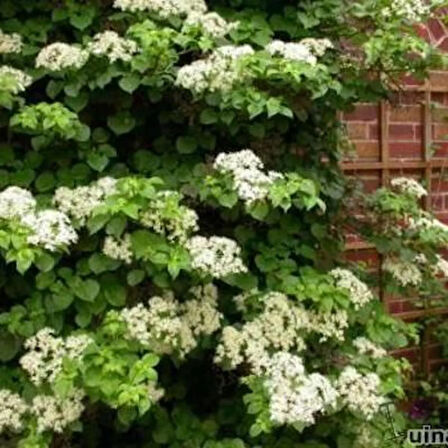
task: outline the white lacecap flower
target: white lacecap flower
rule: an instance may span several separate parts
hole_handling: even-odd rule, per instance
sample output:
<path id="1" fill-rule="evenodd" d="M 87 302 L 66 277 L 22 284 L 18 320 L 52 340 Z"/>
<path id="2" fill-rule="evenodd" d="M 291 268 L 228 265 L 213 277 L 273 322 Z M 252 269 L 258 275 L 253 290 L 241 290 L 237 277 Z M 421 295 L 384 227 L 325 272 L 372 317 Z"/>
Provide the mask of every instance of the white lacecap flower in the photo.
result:
<path id="1" fill-rule="evenodd" d="M 366 420 L 371 420 L 379 410 L 381 405 L 384 403 L 384 398 L 379 394 L 380 383 L 380 379 L 376 373 L 369 373 L 365 375 L 360 373 L 352 366 L 347 366 L 340 375 L 337 382 L 337 390 L 341 398 L 343 404 L 352 412 L 357 415 L 361 414 Z"/>
<path id="2" fill-rule="evenodd" d="M 383 17 L 388 18 L 394 16 L 415 23 L 420 22 L 430 13 L 431 7 L 430 2 L 423 0 L 392 0 L 389 5 L 383 8 L 381 12 Z"/>
<path id="3" fill-rule="evenodd" d="M 272 356 L 267 373 L 267 379 L 265 383 L 269 394 L 270 419 L 278 425 L 298 423 L 308 425 L 314 424 L 317 416 L 323 414 L 329 409 L 334 408 L 337 403 L 338 393 L 326 377 L 318 373 L 307 374 L 301 358 L 287 352 L 277 352 Z"/>
<path id="4" fill-rule="evenodd" d="M 184 23 L 185 26 L 197 26 L 201 28 L 203 32 L 215 38 L 219 38 L 223 37 L 227 34 L 234 29 L 238 27 L 238 22 L 229 23 L 218 14 L 214 12 L 204 14 L 200 12 L 193 12 L 188 15 Z"/>
<path id="5" fill-rule="evenodd" d="M 369 356 L 373 358 L 381 358 L 387 356 L 387 351 L 381 347 L 375 344 L 367 338 L 363 337 L 358 337 L 353 341 L 353 345 L 357 348 L 359 354 Z"/>
<path id="6" fill-rule="evenodd" d="M 126 62 L 130 61 L 134 54 L 138 52 L 138 46 L 136 42 L 132 40 L 120 37 L 115 31 L 106 31 L 97 34 L 93 37 L 93 41 L 89 43 L 88 48 L 90 53 L 96 56 L 106 56 L 110 62 L 113 63 L 119 60 Z"/>
<path id="7" fill-rule="evenodd" d="M 203 0 L 115 0 L 113 6 L 124 11 L 136 12 L 141 11 L 146 11 L 155 14 L 164 19 L 174 16 L 185 16 L 193 12 L 204 13 L 208 10 L 206 4 Z"/>
<path id="8" fill-rule="evenodd" d="M 318 57 L 323 56 L 328 49 L 334 48 L 333 43 L 328 39 L 325 38 L 323 39 L 307 38 L 301 40 L 300 43 L 301 44 L 308 48 L 310 52 Z"/>
<path id="9" fill-rule="evenodd" d="M 80 225 L 84 225 L 86 221 L 91 215 L 94 209 L 103 204 L 107 197 L 116 193 L 116 186 L 117 180 L 110 177 L 104 177 L 88 186 L 83 186 L 72 189 L 65 187 L 59 187 L 55 192 L 53 199 L 53 204 L 61 211 L 77 221 Z"/>
<path id="10" fill-rule="evenodd" d="M 0 434 L 6 431 L 16 432 L 16 433 L 21 431 L 23 427 L 22 417 L 28 412 L 28 407 L 24 400 L 18 394 L 6 389 L 0 389 Z"/>
<path id="11" fill-rule="evenodd" d="M 44 328 L 30 338 L 26 340 L 24 347 L 28 350 L 26 354 L 21 357 L 20 362 L 21 367 L 25 370 L 34 384 L 38 386 L 46 382 L 50 383 L 55 380 L 59 373 L 61 372 L 64 358 L 69 358 L 75 360 L 80 358 L 85 350 L 92 340 L 87 335 L 72 335 L 64 339 L 54 336 L 54 330 L 48 328 Z"/>
<path id="12" fill-rule="evenodd" d="M 0 90 L 3 88 L 1 84 L 7 84 L 9 89 L 10 89 L 11 93 L 16 94 L 24 91 L 32 82 L 32 78 L 21 70 L 8 66 L 0 66 Z M 12 81 L 12 87 L 9 87 Z"/>
<path id="13" fill-rule="evenodd" d="M 299 352 L 305 348 L 303 337 L 310 328 L 310 322 L 308 314 L 301 306 L 294 304 L 286 295 L 276 292 L 270 292 L 260 297 L 260 302 L 264 304 L 264 309 L 258 316 L 247 322 L 239 329 L 229 326 L 223 328 L 214 361 L 229 368 L 233 369 L 244 362 L 248 365 L 253 373 L 260 375 L 265 371 L 270 361 L 270 354 L 274 351 L 285 351 L 292 350 Z M 234 299 L 241 305 L 242 298 L 238 296 Z"/>
<path id="14" fill-rule="evenodd" d="M 359 309 L 373 299 L 373 294 L 370 290 L 366 284 L 361 281 L 349 270 L 340 268 L 337 268 L 330 271 L 330 275 L 335 279 L 336 287 L 347 290 L 349 292 L 351 300 L 354 305 L 355 309 Z"/>
<path id="15" fill-rule="evenodd" d="M 345 338 L 345 331 L 348 327 L 348 313 L 344 310 L 338 310 L 335 312 L 316 312 L 310 311 L 309 314 L 311 330 L 321 335 L 319 341 L 324 342 L 332 338 L 343 342 Z"/>
<path id="16" fill-rule="evenodd" d="M 395 178 L 391 180 L 391 184 L 392 188 L 396 189 L 398 192 L 411 195 L 417 197 L 415 198 L 420 198 L 427 195 L 427 192 L 420 183 L 415 180 L 411 178 L 403 177 L 398 177 L 400 178 Z"/>
<path id="17" fill-rule="evenodd" d="M 9 34 L 5 33 L 0 29 L 0 54 L 19 53 L 21 52 L 23 46 L 22 39 L 20 35 L 16 33 Z"/>
<path id="18" fill-rule="evenodd" d="M 310 49 L 310 45 L 306 45 L 300 42 L 296 43 L 292 42 L 284 42 L 280 40 L 274 40 L 265 47 L 267 52 L 274 56 L 279 56 L 285 59 L 296 61 L 304 62 L 311 65 L 315 65 L 317 62 L 317 58 Z"/>
<path id="19" fill-rule="evenodd" d="M 57 210 L 44 210 L 38 212 L 34 215 L 28 215 L 21 220 L 21 223 L 28 227 L 33 232 L 28 238 L 28 243 L 37 246 L 42 247 L 50 251 L 55 251 L 63 247 L 69 246 L 77 241 L 78 237 L 67 215 Z"/>
<path id="20" fill-rule="evenodd" d="M 103 253 L 109 257 L 113 259 L 122 261 L 128 264 L 132 262 L 133 255 L 131 238 L 130 234 L 126 234 L 120 238 L 116 238 L 112 236 L 106 236 L 103 247 Z"/>
<path id="21" fill-rule="evenodd" d="M 395 280 L 403 287 L 410 286 L 417 286 L 421 284 L 422 280 L 422 273 L 417 265 L 418 264 L 403 261 L 393 257 L 386 257 L 382 265 L 383 270 L 390 273 Z"/>
<path id="22" fill-rule="evenodd" d="M 84 407 L 82 401 L 84 397 L 84 393 L 80 390 L 76 390 L 68 396 L 63 398 L 47 395 L 37 395 L 33 400 L 30 409 L 31 413 L 35 416 L 37 423 L 37 431 L 41 433 L 49 431 L 61 433 L 71 424 L 75 422 L 81 417 Z"/>
<path id="23" fill-rule="evenodd" d="M 177 73 L 176 84 L 197 94 L 206 92 L 223 91 L 228 91 L 238 82 L 244 82 L 248 77 L 247 71 L 241 71 L 238 62 L 240 59 L 253 54 L 254 51 L 250 45 L 236 46 L 228 45 L 219 47 L 214 51 L 205 59 L 195 61 L 188 65 L 181 67 Z"/>
<path id="24" fill-rule="evenodd" d="M 432 216 L 428 214 L 429 215 L 425 215 L 415 218 L 409 218 L 409 228 L 414 230 L 423 231 L 431 230 L 434 231 L 446 232 L 448 236 L 448 226 L 439 220 Z"/>
<path id="25" fill-rule="evenodd" d="M 247 272 L 247 268 L 244 264 L 241 258 L 241 249 L 235 241 L 224 237 L 213 236 L 209 238 L 198 236 L 194 236 L 185 244 L 190 254 L 192 268 L 206 274 L 208 274 L 216 278 L 222 278 L 229 275 Z"/>
<path id="26" fill-rule="evenodd" d="M 88 51 L 82 49 L 77 46 L 60 42 L 56 42 L 45 47 L 38 53 L 36 60 L 36 68 L 44 68 L 51 71 L 60 71 L 66 69 L 79 69 L 84 66 L 88 59 L 89 55 Z"/>
<path id="27" fill-rule="evenodd" d="M 34 212 L 36 205 L 36 201 L 30 192 L 22 188 L 13 186 L 7 188 L 0 193 L 0 218 L 5 219 L 20 219 Z"/>
<path id="28" fill-rule="evenodd" d="M 177 302 L 171 294 L 163 297 L 155 296 L 150 299 L 147 307 L 141 304 L 129 309 L 124 309 L 121 314 L 127 327 L 128 337 L 136 340 L 156 353 L 161 354 L 176 354 L 182 359 L 197 346 L 200 337 L 210 335 L 220 327 L 221 314 L 217 310 L 217 289 L 212 285 L 207 285 L 203 287 L 196 287 L 190 293 L 195 297 L 182 303 Z"/>
<path id="29" fill-rule="evenodd" d="M 263 163 L 259 157 L 250 149 L 245 149 L 240 151 L 231 153 L 220 153 L 216 158 L 213 166 L 216 171 L 223 173 L 231 173 L 235 187 L 239 198 L 245 201 L 249 205 L 255 201 L 265 199 L 269 192 L 270 186 L 277 180 L 283 178 L 282 174 L 270 171 L 266 173 L 263 171 L 264 167 Z"/>

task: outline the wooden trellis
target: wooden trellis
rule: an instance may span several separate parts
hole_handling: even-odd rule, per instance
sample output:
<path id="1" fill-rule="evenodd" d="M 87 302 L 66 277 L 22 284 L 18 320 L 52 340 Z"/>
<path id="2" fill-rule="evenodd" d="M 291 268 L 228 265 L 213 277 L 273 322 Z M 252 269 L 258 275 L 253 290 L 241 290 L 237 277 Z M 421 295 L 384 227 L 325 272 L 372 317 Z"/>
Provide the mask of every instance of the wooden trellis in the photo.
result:
<path id="1" fill-rule="evenodd" d="M 431 78 L 423 85 L 406 87 L 403 92 L 415 92 L 419 97 L 418 105 L 420 109 L 419 120 L 406 126 L 413 126 L 414 138 L 418 129 L 418 139 L 420 146 L 420 153 L 418 159 L 397 158 L 392 149 L 392 145 L 397 146 L 397 141 L 390 135 L 391 123 L 390 119 L 391 111 L 398 106 L 384 101 L 375 106 L 376 110 L 376 124 L 369 124 L 378 128 L 375 137 L 378 148 L 376 160 L 367 159 L 347 160 L 342 163 L 342 168 L 348 175 L 357 177 L 362 179 L 370 173 L 376 173 L 378 180 L 378 186 L 387 186 L 391 178 L 408 174 L 414 175 L 417 171 L 430 190 L 430 194 L 424 199 L 423 207 L 428 210 L 432 210 L 432 205 L 434 190 L 434 176 L 442 176 L 448 164 L 448 154 L 443 157 L 433 157 L 432 153 L 434 140 L 433 105 L 432 96 L 436 93 L 442 98 L 446 96 L 446 105 L 448 105 L 448 75 L 445 82 L 435 82 Z M 424 330 L 421 340 L 417 365 L 426 376 L 438 365 L 446 361 L 434 354 L 437 348 L 431 337 L 431 332 L 429 327 Z M 423 308 L 417 309 L 402 310 L 393 314 L 407 321 L 418 321 L 430 316 L 448 314 L 448 309 L 442 308 L 432 308 L 426 304 Z M 354 241 L 347 244 L 347 252 L 352 253 L 372 252 L 374 246 L 362 241 Z M 380 296 L 387 307 L 388 297 L 380 286 Z M 378 254 L 379 261 L 377 267 L 381 279 L 381 268 L 382 260 Z M 357 119 L 355 114 L 354 120 L 346 117 L 348 125 Z M 408 103 L 406 107 L 416 108 L 416 103 L 412 104 Z M 448 122 L 448 107 L 443 107 L 447 112 L 447 124 Z M 448 212 L 448 194 L 446 207 Z M 403 129 L 408 129 L 402 124 Z M 357 126 L 361 126 L 360 121 Z"/>

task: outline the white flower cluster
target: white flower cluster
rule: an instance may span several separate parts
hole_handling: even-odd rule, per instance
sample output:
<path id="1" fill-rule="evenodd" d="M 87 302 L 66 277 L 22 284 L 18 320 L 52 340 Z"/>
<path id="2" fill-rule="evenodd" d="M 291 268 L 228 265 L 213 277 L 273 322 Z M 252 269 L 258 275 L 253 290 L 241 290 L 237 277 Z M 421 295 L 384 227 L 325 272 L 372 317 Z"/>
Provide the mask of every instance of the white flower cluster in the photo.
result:
<path id="1" fill-rule="evenodd" d="M 59 187 L 55 192 L 53 199 L 54 205 L 65 214 L 78 221 L 80 225 L 84 225 L 86 221 L 90 216 L 93 210 L 104 202 L 107 197 L 116 193 L 116 179 L 109 177 L 104 177 L 88 186 L 83 186 L 72 189 L 65 187 Z"/>
<path id="2" fill-rule="evenodd" d="M 260 158 L 250 149 L 245 149 L 240 151 L 231 153 L 220 153 L 216 158 L 213 165 L 214 169 L 222 173 L 230 173 L 233 179 L 234 185 L 239 198 L 243 200 L 248 205 L 256 201 L 265 199 L 269 192 L 270 186 L 277 180 L 282 178 L 282 174 L 271 171 L 267 173 L 263 173 L 264 165 Z"/>
<path id="3" fill-rule="evenodd" d="M 138 341 L 158 354 L 170 354 L 175 353 L 182 359 L 197 346 L 199 337 L 210 335 L 220 327 L 221 314 L 217 310 L 217 290 L 214 285 L 210 284 L 201 287 L 194 288 L 190 291 L 194 298 L 181 303 L 175 300 L 172 294 L 161 297 L 155 296 L 150 299 L 148 309 L 141 304 L 129 309 L 123 309 L 122 316 L 126 324 L 129 337 Z"/>
<path id="4" fill-rule="evenodd" d="M 309 312 L 310 326 L 311 330 L 321 335 L 319 341 L 324 342 L 332 338 L 340 341 L 344 341 L 345 337 L 344 333 L 345 329 L 349 327 L 348 320 L 348 313 L 344 310 L 338 310 L 335 312 Z"/>
<path id="5" fill-rule="evenodd" d="M 304 350 L 305 346 L 302 336 L 309 330 L 310 324 L 307 312 L 302 308 L 293 304 L 286 295 L 276 292 L 272 292 L 265 295 L 262 299 L 264 310 L 257 317 L 243 325 L 241 329 L 230 326 L 224 327 L 222 333 L 219 344 L 216 351 L 215 362 L 222 364 L 232 369 L 243 363 L 247 363 L 254 374 L 260 374 L 268 367 L 272 351 Z M 241 297 L 236 297 L 237 304 L 241 307 Z"/>
<path id="6" fill-rule="evenodd" d="M 244 264 L 241 258 L 241 249 L 235 241 L 224 237 L 213 236 L 209 238 L 199 236 L 195 236 L 187 241 L 186 246 L 191 258 L 191 264 L 192 268 L 215 278 L 223 278 L 229 275 L 247 272 L 247 268 Z"/>
<path id="7" fill-rule="evenodd" d="M 207 10 L 207 6 L 204 0 L 115 0 L 113 6 L 124 11 L 136 12 L 141 11 L 147 11 L 156 14 L 162 18 L 168 18 L 174 16 L 186 16 L 191 13 L 197 12 L 198 13 L 205 13 Z"/>
<path id="8" fill-rule="evenodd" d="M 37 246 L 42 247 L 50 251 L 55 251 L 62 246 L 68 246 L 77 241 L 78 237 L 67 215 L 57 210 L 44 210 L 38 212 L 33 215 L 28 215 L 20 221 L 33 232 L 28 238 L 28 243 Z"/>
<path id="9" fill-rule="evenodd" d="M 349 410 L 357 415 L 362 414 L 362 416 L 368 420 L 372 419 L 379 409 L 384 402 L 383 396 L 379 395 L 380 379 L 376 373 L 369 373 L 365 375 L 360 374 L 354 367 L 349 366 L 344 368 L 337 382 L 337 389 L 343 403 Z"/>
<path id="10" fill-rule="evenodd" d="M 58 71 L 66 69 L 79 69 L 84 66 L 88 59 L 89 55 L 88 51 L 82 49 L 76 46 L 61 42 L 56 42 L 44 47 L 39 53 L 36 58 L 36 68 L 44 68 L 51 71 Z"/>
<path id="11" fill-rule="evenodd" d="M 341 268 L 337 268 L 332 270 L 329 274 L 335 279 L 336 285 L 338 288 L 345 289 L 349 292 L 351 300 L 356 310 L 360 308 L 372 300 L 373 300 L 373 295 L 368 286 L 357 278 L 351 271 Z"/>
<path id="12" fill-rule="evenodd" d="M 0 54 L 19 53 L 21 52 L 23 46 L 22 39 L 20 35 L 16 33 L 9 34 L 5 33 L 0 29 Z"/>
<path id="13" fill-rule="evenodd" d="M 247 78 L 247 74 L 242 72 L 239 68 L 238 61 L 242 58 L 253 54 L 254 51 L 250 45 L 236 46 L 229 45 L 220 47 L 214 51 L 205 59 L 195 61 L 188 65 L 181 67 L 178 72 L 175 84 L 198 94 L 206 92 L 223 91 L 228 91 L 234 86 L 236 82 L 242 82 Z"/>
<path id="14" fill-rule="evenodd" d="M 333 48 L 333 44 L 327 39 L 316 39 L 308 38 L 298 42 L 286 42 L 279 40 L 275 40 L 269 43 L 265 48 L 267 52 L 274 56 L 279 56 L 286 59 L 296 61 L 301 61 L 311 65 L 316 65 L 317 61 L 317 57 L 323 56 L 327 49 Z"/>
<path id="15" fill-rule="evenodd" d="M 436 275 L 441 275 L 446 278 L 448 277 L 448 261 L 443 258 L 444 257 L 439 256 L 438 255 L 436 264 L 434 270 Z"/>
<path id="16" fill-rule="evenodd" d="M 7 88 L 12 94 L 17 94 L 24 91 L 32 82 L 32 78 L 21 70 L 9 66 L 0 66 L 0 90 Z"/>
<path id="17" fill-rule="evenodd" d="M 20 364 L 30 377 L 31 381 L 36 385 L 40 385 L 45 382 L 51 383 L 61 371 L 64 358 L 74 359 L 72 360 L 80 359 L 87 346 L 91 343 L 91 339 L 85 335 L 76 335 L 67 337 L 65 340 L 54 336 L 54 330 L 49 328 L 44 328 L 30 338 L 26 340 L 24 347 L 29 351 L 20 358 Z"/>
<path id="18" fill-rule="evenodd" d="M 386 18 L 393 16 L 416 23 L 417 22 L 421 22 L 430 12 L 430 5 L 427 1 L 423 0 L 392 0 L 389 6 L 382 9 L 382 15 Z"/>
<path id="19" fill-rule="evenodd" d="M 171 241 L 178 241 L 185 244 L 190 234 L 199 229 L 198 224 L 198 217 L 195 211 L 187 207 L 180 204 L 180 195 L 174 191 L 162 191 L 157 194 L 157 197 L 150 202 L 148 209 L 144 211 L 140 218 L 141 225 L 152 229 L 156 232 L 165 236 Z"/>
<path id="20" fill-rule="evenodd" d="M 54 251 L 61 247 L 67 246 L 77 241 L 77 235 L 70 222 L 69 218 L 65 214 L 55 210 L 48 210 L 36 211 L 36 202 L 30 192 L 19 187 L 11 186 L 0 193 L 0 218 L 7 220 L 16 220 L 23 226 L 29 229 L 28 243 L 34 245 L 39 246 L 51 251 Z"/>
<path id="21" fill-rule="evenodd" d="M 420 198 L 427 195 L 427 192 L 420 183 L 415 180 L 411 178 L 405 177 L 398 177 L 400 178 L 395 178 L 391 180 L 391 186 L 399 192 L 402 193 L 411 195 L 417 197 L 415 198 Z"/>
<path id="22" fill-rule="evenodd" d="M 325 413 L 327 409 L 336 408 L 338 393 L 327 378 L 318 373 L 306 374 L 301 358 L 286 352 L 279 352 L 273 355 L 267 372 L 268 378 L 265 383 L 270 397 L 270 419 L 278 425 L 299 423 L 308 425 L 315 424 L 316 415 Z"/>
<path id="23" fill-rule="evenodd" d="M 199 12 L 194 12 L 189 14 L 184 23 L 185 26 L 198 26 L 202 29 L 204 33 L 208 34 L 214 38 L 222 38 L 230 32 L 238 27 L 238 22 L 229 23 L 218 14 L 214 12 L 204 14 Z"/>
<path id="24" fill-rule="evenodd" d="M 122 261 L 128 264 L 132 263 L 133 254 L 132 249 L 131 238 L 130 234 L 126 234 L 121 238 L 115 238 L 112 236 L 106 236 L 103 247 L 103 253 L 107 256 L 113 259 Z"/>
<path id="25" fill-rule="evenodd" d="M 401 286 L 405 287 L 409 285 L 412 286 L 418 286 L 422 281 L 422 274 L 419 268 L 416 264 L 409 262 L 405 262 L 393 257 L 387 257 L 384 261 L 382 265 L 383 270 L 390 273 L 392 276 Z"/>
<path id="26" fill-rule="evenodd" d="M 138 47 L 136 42 L 132 40 L 120 37 L 116 32 L 108 30 L 97 34 L 93 37 L 93 41 L 88 46 L 88 51 L 95 56 L 106 56 L 110 62 L 113 63 L 119 60 L 126 62 L 130 61 L 134 54 L 138 52 Z"/>
<path id="27" fill-rule="evenodd" d="M 0 434 L 7 430 L 14 432 L 20 432 L 23 427 L 22 419 L 24 415 L 28 410 L 28 407 L 24 400 L 17 394 L 5 389 L 0 389 Z"/>
<path id="28" fill-rule="evenodd" d="M 353 341 L 353 345 L 357 348 L 359 355 L 366 355 L 376 359 L 385 357 L 387 355 L 387 351 L 381 347 L 375 344 L 367 338 L 363 337 L 358 337 Z"/>
<path id="29" fill-rule="evenodd" d="M 428 230 L 444 232 L 448 235 L 448 226 L 440 221 L 429 214 L 424 214 L 417 218 L 409 218 L 409 228 L 413 230 L 428 231 Z"/>
<path id="30" fill-rule="evenodd" d="M 62 433 L 66 427 L 80 418 L 84 408 L 82 401 L 84 397 L 84 393 L 79 389 L 63 399 L 58 397 L 47 395 L 38 395 L 33 400 L 30 410 L 37 420 L 37 430 L 40 434 L 46 431 L 52 431 L 58 433 Z"/>

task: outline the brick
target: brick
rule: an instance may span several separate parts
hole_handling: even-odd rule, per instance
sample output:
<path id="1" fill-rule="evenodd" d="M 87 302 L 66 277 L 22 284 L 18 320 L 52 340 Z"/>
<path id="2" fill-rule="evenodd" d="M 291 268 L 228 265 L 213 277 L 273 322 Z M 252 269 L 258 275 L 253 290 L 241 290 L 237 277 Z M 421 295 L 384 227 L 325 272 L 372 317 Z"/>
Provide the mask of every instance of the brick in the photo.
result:
<path id="1" fill-rule="evenodd" d="M 371 141 L 365 141 L 361 142 L 357 141 L 359 142 L 355 142 L 356 150 L 359 159 L 364 159 L 362 158 L 369 159 L 374 159 L 378 160 L 380 151 L 379 148 L 379 142 Z"/>
<path id="2" fill-rule="evenodd" d="M 439 195 L 432 195 L 431 198 L 431 205 L 433 210 L 437 211 L 441 211 L 445 210 L 445 199 L 446 197 L 447 196 L 438 194 Z"/>
<path id="3" fill-rule="evenodd" d="M 378 107 L 373 104 L 362 104 L 358 105 L 354 111 L 344 114 L 344 119 L 348 121 L 372 121 L 378 119 Z"/>
<path id="4" fill-rule="evenodd" d="M 448 72 L 442 71 L 432 71 L 430 74 L 429 78 L 431 87 L 436 88 L 445 88 L 448 84 Z M 444 40 L 445 42 L 448 38 L 445 38 Z M 448 41 L 447 43 L 447 50 L 448 48 Z"/>
<path id="5" fill-rule="evenodd" d="M 380 138 L 379 134 L 380 134 L 379 130 L 379 126 L 376 124 L 369 124 L 369 133 L 368 131 L 369 139 L 372 140 L 377 140 Z"/>
<path id="6" fill-rule="evenodd" d="M 391 301 L 393 302 L 388 302 L 387 305 L 388 312 L 392 314 L 397 314 L 403 312 L 402 301 Z"/>
<path id="7" fill-rule="evenodd" d="M 401 140 L 414 140 L 415 138 L 414 126 L 410 124 L 389 124 L 389 139 L 394 141 Z"/>
<path id="8" fill-rule="evenodd" d="M 422 159 L 422 146 L 420 142 L 390 142 L 389 145 L 390 157 L 393 158 L 416 159 Z"/>
<path id="9" fill-rule="evenodd" d="M 433 150 L 433 154 L 432 157 L 435 158 L 443 158 L 448 156 L 448 142 L 436 142 L 431 145 L 431 149 Z"/>
<path id="10" fill-rule="evenodd" d="M 421 24 L 421 25 L 416 26 L 416 30 L 419 36 L 424 39 L 428 42 L 431 42 L 431 37 L 430 33 L 426 25 Z"/>
<path id="11" fill-rule="evenodd" d="M 448 95 L 447 93 L 439 92 L 432 92 L 431 95 L 431 101 L 435 103 L 437 103 L 441 105 L 448 105 Z"/>
<path id="12" fill-rule="evenodd" d="M 433 130 L 433 136 L 434 140 L 448 140 L 448 124 L 434 124 L 432 128 Z"/>
<path id="13" fill-rule="evenodd" d="M 443 122 L 447 123 L 448 121 L 448 108 L 446 107 L 437 107 L 432 109 L 432 111 L 431 115 L 432 121 L 438 123 Z"/>
<path id="14" fill-rule="evenodd" d="M 347 130 L 349 138 L 355 140 L 367 140 L 368 138 L 368 126 L 366 123 L 362 123 L 348 122 L 347 125 Z"/>
<path id="15" fill-rule="evenodd" d="M 446 35 L 446 31 L 444 27 L 439 20 L 435 19 L 430 19 L 428 22 L 427 28 L 428 28 L 431 35 L 433 39 L 432 40 L 436 42 Z"/>
<path id="16" fill-rule="evenodd" d="M 421 106 L 404 105 L 406 106 L 402 106 L 391 108 L 390 113 L 390 122 L 420 122 L 422 115 Z"/>

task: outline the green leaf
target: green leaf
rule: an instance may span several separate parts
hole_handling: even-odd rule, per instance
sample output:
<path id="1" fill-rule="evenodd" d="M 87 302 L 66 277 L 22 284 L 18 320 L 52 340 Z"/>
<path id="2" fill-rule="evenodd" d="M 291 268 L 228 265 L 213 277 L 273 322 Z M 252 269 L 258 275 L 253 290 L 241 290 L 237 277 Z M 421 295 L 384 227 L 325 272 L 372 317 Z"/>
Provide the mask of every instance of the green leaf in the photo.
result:
<path id="1" fill-rule="evenodd" d="M 198 144 L 195 138 L 190 136 L 184 136 L 182 137 L 178 137 L 177 141 L 176 142 L 176 148 L 180 154 L 190 154 L 196 151 Z"/>
<path id="2" fill-rule="evenodd" d="M 128 133 L 133 130 L 136 124 L 135 120 L 129 111 L 123 111 L 113 116 L 109 116 L 107 120 L 108 125 L 111 130 L 117 135 L 122 135 Z"/>
<path id="3" fill-rule="evenodd" d="M 141 81 L 141 76 L 136 73 L 131 73 L 119 80 L 119 84 L 120 88 L 130 94 L 134 92 L 139 86 Z"/>
<path id="4" fill-rule="evenodd" d="M 46 192 L 53 189 L 55 185 L 56 181 L 55 177 L 54 177 L 53 173 L 49 172 L 45 172 L 40 175 L 37 178 L 35 182 L 36 189 L 40 192 Z"/>
<path id="5" fill-rule="evenodd" d="M 75 280 L 71 284 L 74 294 L 82 300 L 89 302 L 93 302 L 99 293 L 100 289 L 100 285 L 97 281 L 92 279 L 82 280 L 78 277 L 75 277 Z"/>
<path id="6" fill-rule="evenodd" d="M 39 270 L 43 272 L 48 272 L 52 270 L 55 264 L 55 260 L 52 255 L 46 253 L 42 253 L 36 258 L 35 263 Z"/>
<path id="7" fill-rule="evenodd" d="M 128 285 L 133 286 L 135 286 L 142 282 L 145 277 L 145 272 L 142 270 L 131 270 L 127 275 L 127 281 Z"/>
<path id="8" fill-rule="evenodd" d="M 212 124 L 217 122 L 218 120 L 218 114 L 214 109 L 210 108 L 206 108 L 201 112 L 200 117 L 200 122 L 203 124 Z"/>
<path id="9" fill-rule="evenodd" d="M 109 303 L 113 306 L 120 307 L 124 306 L 126 302 L 126 289 L 123 285 L 115 276 L 111 275 L 106 275 L 102 277 L 101 282 L 102 290 L 107 301 Z"/>

